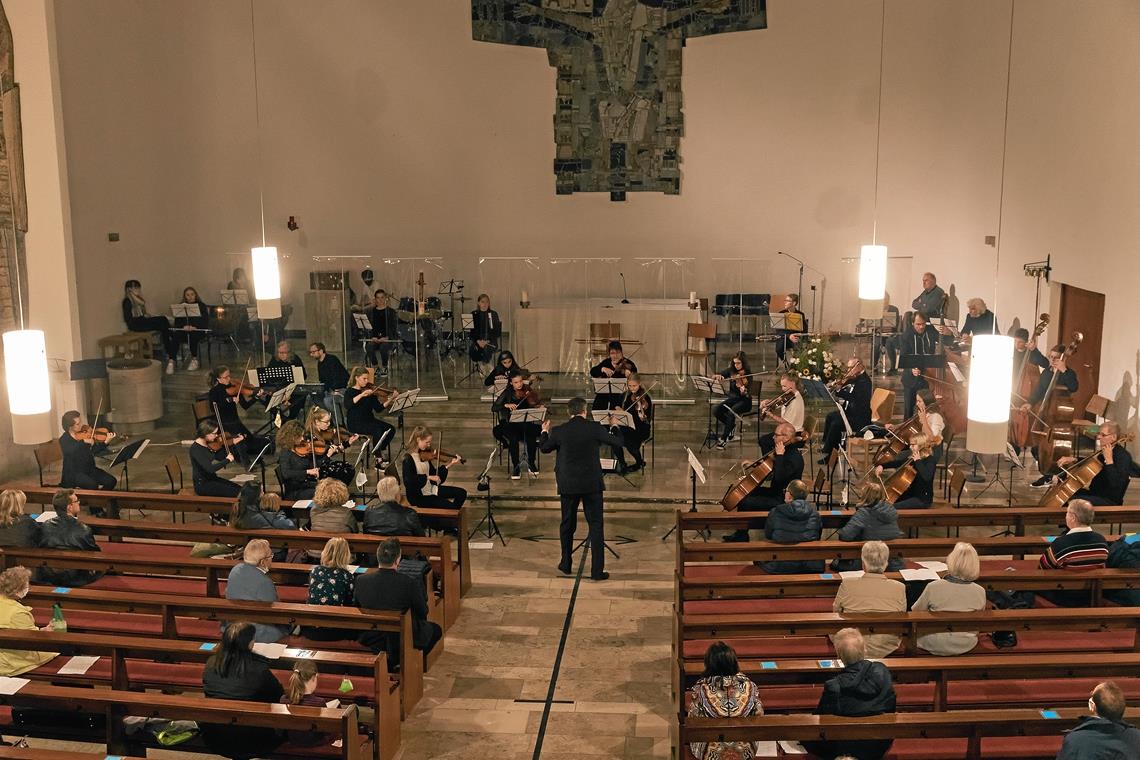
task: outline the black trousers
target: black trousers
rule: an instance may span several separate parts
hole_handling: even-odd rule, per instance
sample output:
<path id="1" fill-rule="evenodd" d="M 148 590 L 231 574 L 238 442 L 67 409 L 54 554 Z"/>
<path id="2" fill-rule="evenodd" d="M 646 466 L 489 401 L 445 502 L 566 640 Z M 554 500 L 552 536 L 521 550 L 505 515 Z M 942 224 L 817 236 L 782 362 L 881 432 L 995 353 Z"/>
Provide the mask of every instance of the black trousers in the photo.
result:
<path id="1" fill-rule="evenodd" d="M 469 357 L 473 362 L 490 363 L 497 350 L 494 345 L 489 343 L 486 347 L 480 349 L 474 339 L 472 339 L 469 349 Z"/>
<path id="2" fill-rule="evenodd" d="M 350 432 L 360 434 L 369 437 L 373 446 L 383 436 L 388 432 L 388 437 L 386 443 L 386 447 L 390 447 L 395 428 L 391 425 L 381 420 L 374 418 L 370 420 L 365 420 L 357 424 L 349 426 Z"/>
<path id="3" fill-rule="evenodd" d="M 445 485 L 439 485 L 437 494 L 432 496 L 422 495 L 416 496 L 412 506 L 418 506 L 431 508 L 454 509 L 458 510 L 465 502 L 468 493 L 464 488 Z"/>
<path id="4" fill-rule="evenodd" d="M 368 342 L 366 351 L 369 363 L 373 365 L 377 363 L 377 354 L 380 354 L 381 363 L 384 368 L 388 367 L 390 355 L 397 350 L 399 346 L 399 342 L 376 343 Z"/>
<path id="5" fill-rule="evenodd" d="M 1093 493 L 1085 489 L 1080 489 L 1073 494 L 1072 499 L 1084 499 L 1094 506 L 1120 506 L 1120 504 Z"/>
<path id="6" fill-rule="evenodd" d="M 633 428 L 623 427 L 614 431 L 622 442 L 622 448 L 631 454 L 636 465 L 644 465 L 644 460 L 641 450 L 641 446 L 649 437 L 651 429 L 647 424 Z M 621 449 L 614 447 L 614 455 L 621 466 L 625 464 L 624 456 Z"/>
<path id="7" fill-rule="evenodd" d="M 528 466 L 533 470 L 536 468 L 537 442 L 541 427 L 535 423 L 511 423 L 507 422 L 503 432 L 508 444 L 508 451 L 512 468 L 520 465 L 520 443 L 525 443 Z"/>
<path id="8" fill-rule="evenodd" d="M 833 449 L 838 448 L 845 432 L 845 428 L 842 417 L 838 411 L 832 411 L 826 416 L 825 420 L 821 446 L 821 454 L 825 456 L 830 454 Z"/>
<path id="9" fill-rule="evenodd" d="M 117 484 L 117 478 L 113 475 L 96 467 L 93 473 L 80 473 L 74 478 L 74 482 L 65 487 L 92 490 L 114 490 Z"/>
<path id="10" fill-rule="evenodd" d="M 178 347 L 182 344 L 183 338 L 188 345 L 191 357 L 198 358 L 198 345 L 207 333 L 196 330 L 188 330 L 176 329 L 172 331 L 175 350 L 171 356 L 176 356 L 178 352 Z"/>
<path id="11" fill-rule="evenodd" d="M 561 549 L 561 565 L 566 566 L 570 565 L 574 536 L 577 526 L 578 505 L 581 504 L 588 527 L 588 540 L 591 557 L 591 576 L 596 577 L 604 572 L 605 557 L 603 515 L 603 495 L 601 491 L 592 493 L 561 495 L 561 520 L 559 533 Z"/>
<path id="12" fill-rule="evenodd" d="M 729 438 L 735 430 L 736 418 L 729 409 L 735 411 L 736 415 L 742 415 L 751 410 L 752 402 L 750 395 L 727 399 L 715 408 L 714 415 L 724 429 L 722 438 Z"/>
<path id="13" fill-rule="evenodd" d="M 236 498 L 241 490 L 240 484 L 220 479 L 215 481 L 205 481 L 194 484 L 195 495 L 228 498 Z"/>
<path id="14" fill-rule="evenodd" d="M 620 407 L 622 396 L 621 394 L 596 394 L 592 406 L 592 410 L 596 411 L 601 410 L 605 410 Z"/>
<path id="15" fill-rule="evenodd" d="M 157 316 L 149 317 L 133 317 L 127 323 L 128 330 L 138 332 L 159 332 L 162 337 L 166 359 L 174 358 L 178 351 L 178 344 L 170 330 L 170 324 L 165 317 Z"/>
<path id="16" fill-rule="evenodd" d="M 898 500 L 895 504 L 896 509 L 904 509 L 927 508 L 931 507 L 931 504 L 920 498 L 914 496 Z"/>

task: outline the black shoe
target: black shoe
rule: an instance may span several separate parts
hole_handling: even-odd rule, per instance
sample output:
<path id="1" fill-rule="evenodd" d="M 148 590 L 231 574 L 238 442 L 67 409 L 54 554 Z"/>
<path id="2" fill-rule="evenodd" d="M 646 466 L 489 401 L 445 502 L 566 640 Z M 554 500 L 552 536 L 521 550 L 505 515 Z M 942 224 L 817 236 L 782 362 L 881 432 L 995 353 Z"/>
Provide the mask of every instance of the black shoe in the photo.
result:
<path id="1" fill-rule="evenodd" d="M 560 563 L 557 568 L 561 574 L 566 575 L 571 575 L 571 566 L 569 562 L 565 563 Z"/>
<path id="2" fill-rule="evenodd" d="M 513 467 L 511 472 L 511 476 L 510 476 L 512 480 L 517 480 L 521 479 L 521 470 L 520 466 Z"/>
<path id="3" fill-rule="evenodd" d="M 748 530 L 737 530 L 732 533 L 722 536 L 723 542 L 745 542 L 749 541 Z"/>
<path id="4" fill-rule="evenodd" d="M 1050 484 L 1052 478 L 1048 475 L 1042 475 L 1041 477 L 1031 483 L 1030 486 L 1032 488 L 1047 488 Z"/>
<path id="5" fill-rule="evenodd" d="M 590 576 L 590 579 L 594 581 L 604 581 L 609 579 L 610 574 L 604 571 L 599 574 Z"/>

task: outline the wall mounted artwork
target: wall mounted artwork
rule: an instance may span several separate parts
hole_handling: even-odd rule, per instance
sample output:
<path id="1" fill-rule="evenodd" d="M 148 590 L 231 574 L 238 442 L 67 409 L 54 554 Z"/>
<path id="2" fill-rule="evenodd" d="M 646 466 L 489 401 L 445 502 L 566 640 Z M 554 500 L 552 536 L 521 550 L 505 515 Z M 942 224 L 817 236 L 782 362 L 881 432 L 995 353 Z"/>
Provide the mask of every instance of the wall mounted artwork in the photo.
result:
<path id="1" fill-rule="evenodd" d="M 557 75 L 554 127 L 556 150 L 554 165 L 557 193 L 608 192 L 614 201 L 625 200 L 627 192 L 659 192 L 679 195 L 681 181 L 679 143 L 683 134 L 682 97 L 682 51 L 687 38 L 766 28 L 765 0 L 541 0 L 541 4 L 516 0 L 472 0 L 473 38 L 479 41 L 544 48 Z"/>

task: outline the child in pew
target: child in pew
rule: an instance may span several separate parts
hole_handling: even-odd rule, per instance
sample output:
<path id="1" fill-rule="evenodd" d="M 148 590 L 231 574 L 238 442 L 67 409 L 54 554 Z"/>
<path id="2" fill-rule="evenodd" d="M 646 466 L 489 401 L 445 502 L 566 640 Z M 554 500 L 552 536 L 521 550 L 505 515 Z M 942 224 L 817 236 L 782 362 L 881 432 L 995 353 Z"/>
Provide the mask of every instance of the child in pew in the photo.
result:
<path id="1" fill-rule="evenodd" d="M 281 701 L 286 704 L 325 708 L 347 705 L 340 700 L 327 700 L 315 693 L 319 685 L 319 673 L 315 664 L 307 660 L 300 660 L 294 666 Z M 329 742 L 329 736 L 320 733 L 288 731 L 289 743 L 294 745 L 315 746 Z M 375 714 L 372 707 L 358 704 L 358 721 L 364 730 L 374 724 Z"/>
<path id="2" fill-rule="evenodd" d="M 0 573 L 0 629 L 29 630 L 37 630 L 31 609 L 20 602 L 29 592 L 31 573 L 26 567 L 15 566 Z M 58 653 L 27 650 L 14 650 L 0 649 L 0 676 L 8 677 L 15 676 L 31 671 L 56 657 Z M 50 629 L 50 624 L 44 630 Z"/>
<path id="3" fill-rule="evenodd" d="M 239 700 L 256 702 L 277 703 L 285 691 L 270 669 L 268 660 L 252 651 L 255 631 L 253 623 L 235 622 L 226 627 L 218 649 L 207 661 L 203 675 L 203 691 L 206 698 Z M 212 752 L 234 760 L 249 760 L 270 755 L 284 740 L 284 734 L 271 728 L 202 723 L 200 727 L 205 744 Z"/>

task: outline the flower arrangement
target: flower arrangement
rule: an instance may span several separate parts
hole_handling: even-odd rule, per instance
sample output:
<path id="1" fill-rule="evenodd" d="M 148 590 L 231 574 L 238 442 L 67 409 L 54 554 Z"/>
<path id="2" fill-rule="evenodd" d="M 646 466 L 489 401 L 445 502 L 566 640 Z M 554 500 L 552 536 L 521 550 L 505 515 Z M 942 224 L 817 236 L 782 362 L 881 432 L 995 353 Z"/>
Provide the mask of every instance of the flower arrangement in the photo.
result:
<path id="1" fill-rule="evenodd" d="M 828 382 L 841 377 L 844 369 L 836 359 L 831 349 L 830 342 L 827 338 L 816 336 L 804 336 L 795 345 L 794 350 L 789 353 L 788 359 L 793 371 L 803 378 Z"/>

